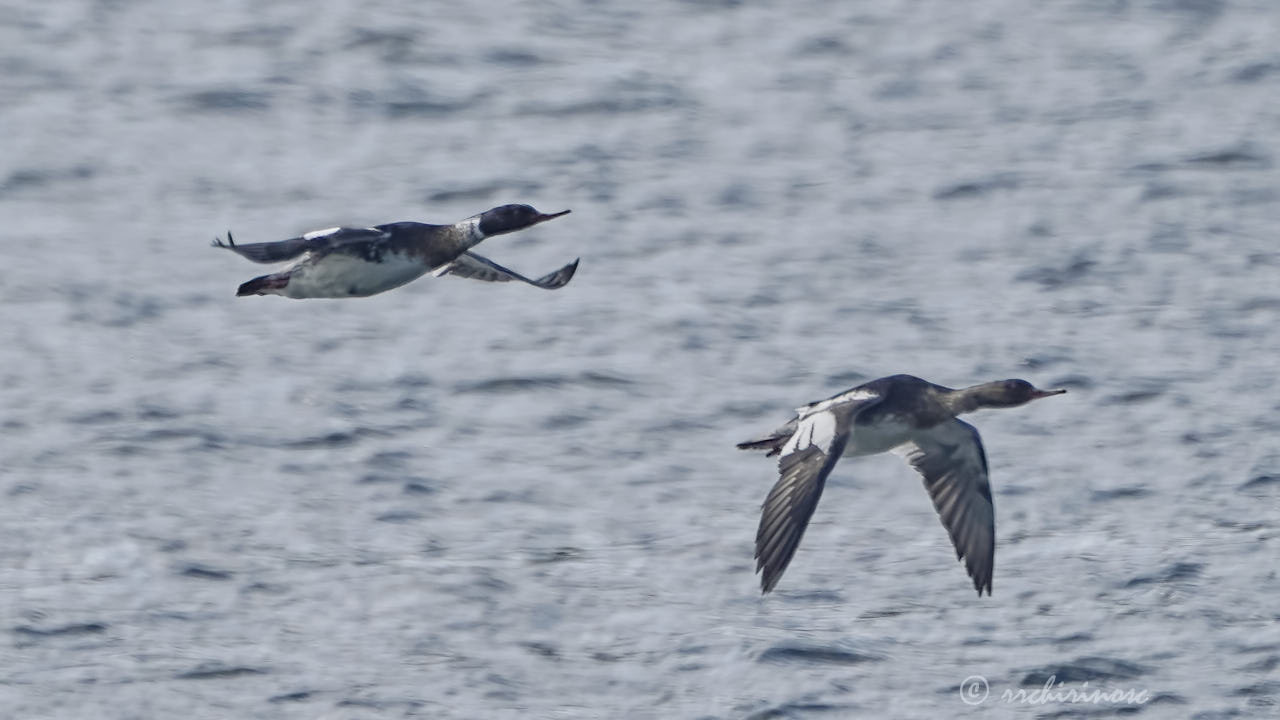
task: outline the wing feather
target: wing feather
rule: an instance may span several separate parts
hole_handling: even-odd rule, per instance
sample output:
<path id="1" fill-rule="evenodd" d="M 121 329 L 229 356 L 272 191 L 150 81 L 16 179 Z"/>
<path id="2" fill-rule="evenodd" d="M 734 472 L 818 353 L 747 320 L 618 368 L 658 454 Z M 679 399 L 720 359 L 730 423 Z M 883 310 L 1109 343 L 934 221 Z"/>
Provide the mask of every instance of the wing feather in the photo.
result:
<path id="1" fill-rule="evenodd" d="M 864 385 L 797 409 L 797 416 L 767 436 L 737 444 L 740 449 L 767 449 L 767 456 L 778 455 L 779 478 L 766 497 L 757 533 L 755 555 L 763 593 L 767 593 L 775 587 L 796 551 L 823 491 L 826 479 L 843 452 L 849 439 L 849 429 L 859 414 L 884 399 L 878 391 Z"/>
<path id="2" fill-rule="evenodd" d="M 963 561 L 979 595 L 992 592 L 995 541 L 994 510 L 988 477 L 988 467 L 980 437 L 975 427 L 956 418 L 918 434 L 913 441 L 894 450 L 901 455 L 920 473 L 935 508 L 954 545 L 958 559 Z"/>
<path id="3" fill-rule="evenodd" d="M 254 262 L 261 263 L 276 263 L 294 259 L 308 252 L 326 251 L 341 245 L 357 242 L 369 242 L 387 238 L 388 234 L 382 230 L 375 228 L 343 228 L 339 227 L 308 233 L 302 236 L 274 242 L 236 244 L 228 231 L 226 243 L 216 237 L 213 246 L 228 249 Z"/>
<path id="4" fill-rule="evenodd" d="M 460 277 L 492 282 L 520 281 L 544 289 L 557 289 L 567 284 L 576 272 L 579 260 L 574 261 L 548 274 L 536 279 L 531 279 L 502 266 L 480 255 L 467 251 L 453 261 L 442 266 L 433 271 L 433 275 L 440 276 L 452 274 Z"/>
<path id="5" fill-rule="evenodd" d="M 829 412 L 819 412 L 802 419 L 784 446 L 779 461 L 779 479 L 770 491 L 764 503 L 756 540 L 757 572 L 761 573 L 762 592 L 769 592 L 776 585 L 796 551 L 823 491 L 826 479 L 842 453 L 847 437 L 836 416 Z"/>

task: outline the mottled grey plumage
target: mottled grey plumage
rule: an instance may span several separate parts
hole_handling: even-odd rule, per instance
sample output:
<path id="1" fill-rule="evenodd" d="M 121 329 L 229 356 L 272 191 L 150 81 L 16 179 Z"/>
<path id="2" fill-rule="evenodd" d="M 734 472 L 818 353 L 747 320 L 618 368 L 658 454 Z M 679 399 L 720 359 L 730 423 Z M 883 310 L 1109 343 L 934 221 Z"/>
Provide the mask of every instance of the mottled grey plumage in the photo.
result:
<path id="1" fill-rule="evenodd" d="M 1022 380 L 997 381 L 958 390 L 936 385 L 910 375 L 896 375 L 874 380 L 827 399 L 797 409 L 796 417 L 766 437 L 740 443 L 738 448 L 767 450 L 767 455 L 779 455 L 779 478 L 764 502 L 756 543 L 757 572 L 761 573 L 762 592 L 769 592 L 777 583 L 794 554 L 821 495 L 827 477 L 842 454 L 865 455 L 891 451 L 902 455 L 921 475 L 935 507 L 979 594 L 991 594 L 994 558 L 994 509 L 990 491 L 986 458 L 977 430 L 955 416 L 984 407 L 1012 407 L 1066 390 L 1043 391 Z"/>

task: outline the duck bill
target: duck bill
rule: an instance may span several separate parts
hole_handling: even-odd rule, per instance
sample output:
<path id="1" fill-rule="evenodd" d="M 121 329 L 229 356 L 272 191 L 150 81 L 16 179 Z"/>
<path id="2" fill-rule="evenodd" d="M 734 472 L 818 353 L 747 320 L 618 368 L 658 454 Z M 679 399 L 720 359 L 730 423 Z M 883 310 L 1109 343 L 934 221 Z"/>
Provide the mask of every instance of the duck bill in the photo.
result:
<path id="1" fill-rule="evenodd" d="M 567 209 L 561 212 L 546 214 L 539 214 L 534 222 L 536 224 L 569 214 L 571 210 Z"/>
<path id="2" fill-rule="evenodd" d="M 1034 399 L 1042 398 L 1066 393 L 1067 389 L 1042 390 L 1036 389 L 1031 396 Z"/>

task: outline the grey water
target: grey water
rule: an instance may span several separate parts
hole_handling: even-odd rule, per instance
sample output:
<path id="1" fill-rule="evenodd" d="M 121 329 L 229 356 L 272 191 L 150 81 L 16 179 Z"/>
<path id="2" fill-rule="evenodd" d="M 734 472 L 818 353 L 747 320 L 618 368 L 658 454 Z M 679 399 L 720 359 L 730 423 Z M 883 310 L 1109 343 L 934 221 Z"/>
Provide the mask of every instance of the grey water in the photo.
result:
<path id="1" fill-rule="evenodd" d="M 0 713 L 10 718 L 597 718 L 1276 717 L 1280 710 L 1280 331 L 1280 6 L 1259 0 L 799 2 L 161 2 L 153 0 L 5 1 L 0 8 Z M 1021 408 L 972 416 L 986 443 L 998 519 L 994 596 L 977 598 L 914 472 L 892 455 L 838 464 L 800 550 L 775 594 L 760 596 L 751 556 L 759 505 L 775 478 L 774 462 L 733 446 L 786 420 L 795 406 L 897 371 L 956 386 L 1013 376 L 1070 393 Z M 264 270 L 208 243 L 228 229 L 249 243 L 339 224 L 456 220 L 508 201 L 574 214 L 477 248 L 501 264 L 535 276 L 581 256 L 579 275 L 560 291 L 432 277 L 372 298 L 334 302 L 233 297 L 236 285 Z M 1143 703 L 1018 697 L 1045 686 L 1143 693 Z M 990 696 L 960 686 L 978 676 Z"/>

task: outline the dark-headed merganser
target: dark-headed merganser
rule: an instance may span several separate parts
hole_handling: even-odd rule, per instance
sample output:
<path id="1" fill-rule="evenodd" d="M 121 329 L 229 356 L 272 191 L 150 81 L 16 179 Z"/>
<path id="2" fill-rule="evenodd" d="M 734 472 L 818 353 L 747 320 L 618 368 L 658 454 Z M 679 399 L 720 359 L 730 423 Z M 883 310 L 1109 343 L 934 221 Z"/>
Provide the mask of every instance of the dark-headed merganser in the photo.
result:
<path id="1" fill-rule="evenodd" d="M 779 455 L 780 478 L 765 499 L 756 541 L 757 572 L 762 572 L 762 592 L 767 593 L 776 585 L 795 552 L 823 490 L 825 480 L 842 454 L 857 456 L 891 451 L 903 456 L 919 472 L 960 559 L 964 560 L 977 592 L 991 594 L 995 543 L 994 512 L 985 453 L 977 430 L 956 416 L 982 408 L 1017 407 L 1038 398 L 1061 394 L 1066 390 L 1040 390 L 1022 379 L 994 381 L 962 389 L 946 388 L 909 375 L 894 375 L 874 380 L 832 397 L 797 409 L 797 417 L 768 436 L 738 444 L 739 449 L 765 449 L 769 456 Z"/>
<path id="2" fill-rule="evenodd" d="M 399 287 L 431 271 L 435 276 L 450 274 L 487 281 L 520 281 L 545 289 L 556 289 L 568 283 L 579 265 L 577 260 L 541 278 L 529 279 L 468 250 L 487 238 L 524 229 L 571 212 L 544 214 L 527 205 L 512 204 L 500 206 L 450 225 L 437 225 L 415 222 L 399 222 L 364 228 L 335 227 L 276 242 L 235 244 L 229 232 L 226 244 L 216 238 L 213 245 L 231 250 L 257 263 L 271 263 L 297 259 L 292 265 L 277 273 L 257 277 L 239 286 L 237 296 L 274 294 L 292 298 L 335 298 L 369 296 Z"/>

